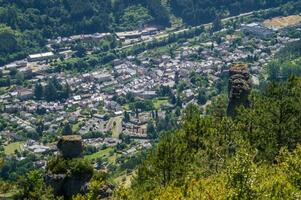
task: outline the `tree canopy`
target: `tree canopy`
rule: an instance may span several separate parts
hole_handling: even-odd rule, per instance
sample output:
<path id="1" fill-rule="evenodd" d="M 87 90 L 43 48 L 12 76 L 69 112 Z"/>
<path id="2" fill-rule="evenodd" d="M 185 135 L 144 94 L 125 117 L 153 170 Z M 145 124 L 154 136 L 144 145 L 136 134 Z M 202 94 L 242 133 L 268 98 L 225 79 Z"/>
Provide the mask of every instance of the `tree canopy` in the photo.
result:
<path id="1" fill-rule="evenodd" d="M 139 168 L 136 176 L 130 189 L 119 189 L 115 195 L 115 199 L 119 199 L 122 195 L 129 199 L 241 199 L 292 199 L 299 198 L 301 194 L 299 182 L 300 174 L 298 166 L 301 161 L 300 157 L 301 145 L 300 147 L 301 134 L 300 121 L 301 91 L 300 87 L 301 79 L 292 78 L 286 82 L 271 85 L 263 92 L 253 92 L 251 99 L 253 105 L 249 108 L 238 108 L 238 115 L 234 118 L 209 116 L 201 117 L 197 106 L 192 104 L 187 107 L 182 117 L 182 124 L 179 130 L 163 134 L 155 148 L 149 153 L 147 158 Z"/>

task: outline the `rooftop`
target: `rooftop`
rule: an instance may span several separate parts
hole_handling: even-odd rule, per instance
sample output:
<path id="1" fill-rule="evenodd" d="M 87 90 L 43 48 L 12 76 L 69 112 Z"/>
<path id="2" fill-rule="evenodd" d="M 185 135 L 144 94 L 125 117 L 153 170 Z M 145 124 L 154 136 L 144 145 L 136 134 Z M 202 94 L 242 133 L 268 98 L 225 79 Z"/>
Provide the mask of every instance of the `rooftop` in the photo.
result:
<path id="1" fill-rule="evenodd" d="M 34 59 L 34 58 L 47 57 L 53 56 L 55 55 L 51 52 L 47 52 L 45 53 L 33 54 L 28 56 L 29 58 Z"/>

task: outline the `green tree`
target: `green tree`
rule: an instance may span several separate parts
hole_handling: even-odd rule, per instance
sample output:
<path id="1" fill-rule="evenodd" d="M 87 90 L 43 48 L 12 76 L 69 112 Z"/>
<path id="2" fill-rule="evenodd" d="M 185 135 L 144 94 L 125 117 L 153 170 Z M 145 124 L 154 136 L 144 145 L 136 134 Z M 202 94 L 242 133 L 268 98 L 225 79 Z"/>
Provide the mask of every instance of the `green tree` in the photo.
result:
<path id="1" fill-rule="evenodd" d="M 198 103 L 201 105 L 202 105 L 206 104 L 207 100 L 205 93 L 203 91 L 199 91 L 197 98 Z"/>
<path id="2" fill-rule="evenodd" d="M 0 26 L 0 54 L 8 53 L 12 53 L 18 50 L 19 46 L 16 35 L 15 31 L 13 30 L 9 27 L 2 24 Z"/>
<path id="3" fill-rule="evenodd" d="M 72 135 L 73 133 L 72 128 L 70 124 L 71 123 L 66 122 L 63 127 L 62 132 L 63 135 Z"/>
<path id="4" fill-rule="evenodd" d="M 301 109 L 300 94 L 301 96 L 300 79 L 292 78 L 288 82 L 271 84 L 267 89 L 263 95 L 254 95 L 252 98 L 252 107 L 249 109 L 241 109 L 238 117 L 237 118 L 237 123 L 241 125 L 241 129 L 252 145 L 260 150 L 258 157 L 267 159 L 272 161 L 278 153 L 281 147 L 287 147 L 291 149 L 295 148 L 298 143 L 301 139 L 299 135 L 301 129 L 299 121 L 301 118 L 299 110 Z"/>
<path id="5" fill-rule="evenodd" d="M 269 80 L 274 81 L 280 80 L 279 79 L 281 75 L 280 67 L 278 62 L 277 61 L 273 61 L 269 63 L 267 68 L 268 70 Z"/>
<path id="6" fill-rule="evenodd" d="M 85 47 L 81 44 L 77 44 L 74 48 L 75 52 L 76 51 L 75 55 L 78 57 L 82 57 L 86 55 L 86 51 Z"/>
<path id="7" fill-rule="evenodd" d="M 43 174 L 41 171 L 32 171 L 23 176 L 21 176 L 17 183 L 18 185 L 18 189 L 19 189 L 17 194 L 14 199 L 27 199 L 46 200 L 56 200 L 61 199 L 56 197 L 55 197 L 51 189 L 46 187 L 45 183 L 44 185 Z"/>
<path id="8" fill-rule="evenodd" d="M 11 77 L 15 77 L 18 71 L 16 68 L 12 68 L 9 70 L 9 74 Z"/>
<path id="9" fill-rule="evenodd" d="M 153 122 L 149 121 L 147 125 L 147 132 L 148 138 L 152 139 L 156 139 L 157 137 L 157 132 Z"/>
<path id="10" fill-rule="evenodd" d="M 54 84 L 51 80 L 49 80 L 45 88 L 44 95 L 46 100 L 49 101 L 53 101 L 57 100 L 58 96 L 58 92 Z"/>
<path id="11" fill-rule="evenodd" d="M 34 89 L 34 95 L 37 100 L 41 100 L 43 97 L 43 86 L 42 86 L 40 81 L 36 82 Z"/>
<path id="12" fill-rule="evenodd" d="M 237 154 L 233 159 L 229 166 L 229 171 L 227 172 L 228 178 L 228 180 L 226 186 L 227 186 L 229 190 L 228 197 L 230 199 L 258 199 L 258 195 L 253 185 L 253 181 L 254 183 L 256 178 L 256 174 L 255 168 L 256 170 L 256 166 L 252 161 L 252 156 L 249 152 L 244 152 L 244 150 L 240 150 Z"/>
<path id="13" fill-rule="evenodd" d="M 24 81 L 24 73 L 18 71 L 15 76 L 16 82 L 18 85 L 22 85 Z"/>
<path id="14" fill-rule="evenodd" d="M 181 181 L 180 178 L 182 178 L 185 172 L 184 168 L 185 169 L 187 165 L 186 149 L 185 144 L 176 136 L 181 133 L 165 133 L 162 137 L 158 145 L 154 151 L 150 154 L 150 158 L 143 163 L 138 169 L 138 174 L 137 178 L 134 182 L 134 184 L 143 184 L 147 183 L 158 184 L 162 186 L 165 186 L 173 180 Z"/>
<path id="15" fill-rule="evenodd" d="M 63 87 L 61 92 L 60 93 L 60 98 L 62 99 L 66 99 L 70 97 L 71 93 L 71 89 L 68 83 L 66 83 Z"/>
<path id="16" fill-rule="evenodd" d="M 177 95 L 176 102 L 176 106 L 180 108 L 182 108 L 183 104 L 182 106 L 183 103 L 181 99 L 181 96 L 179 95 Z"/>
<path id="17" fill-rule="evenodd" d="M 221 20 L 219 16 L 216 16 L 214 21 L 213 22 L 212 30 L 215 32 L 216 31 L 218 31 L 222 29 L 222 24 Z"/>
<path id="18" fill-rule="evenodd" d="M 43 121 L 39 121 L 37 125 L 36 126 L 36 132 L 41 136 L 44 130 L 44 122 Z"/>
<path id="19" fill-rule="evenodd" d="M 130 120 L 130 116 L 128 112 L 126 110 L 124 113 L 124 122 L 128 123 Z"/>

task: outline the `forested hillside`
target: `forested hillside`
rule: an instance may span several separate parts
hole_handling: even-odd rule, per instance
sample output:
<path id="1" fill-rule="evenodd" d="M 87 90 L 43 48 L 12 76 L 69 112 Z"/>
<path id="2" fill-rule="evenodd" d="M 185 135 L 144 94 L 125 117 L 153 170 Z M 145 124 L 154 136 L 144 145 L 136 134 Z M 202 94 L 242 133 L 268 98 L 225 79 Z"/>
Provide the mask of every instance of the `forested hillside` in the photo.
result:
<path id="1" fill-rule="evenodd" d="M 32 30 L 40 30 L 43 37 L 51 38 L 57 36 L 64 36 L 73 34 L 84 33 L 104 32 L 112 30 L 114 23 L 119 24 L 125 12 L 134 9 L 130 6 L 141 6 L 147 9 L 145 12 L 149 12 L 152 18 L 152 22 L 160 24 L 168 25 L 168 16 L 166 13 L 165 9 L 161 4 L 159 0 L 147 1 L 114 1 L 112 4 L 110 0 L 90 0 L 86 1 L 78 0 L 20 0 L 2 0 L 1 3 L 0 18 L 0 22 L 9 26 L 13 29 L 17 29 L 21 31 Z"/>
<path id="2" fill-rule="evenodd" d="M 296 2 L 292 0 L 278 0 L 280 1 L 270 0 L 265 1 L 259 0 L 204 0 L 200 1 L 190 0 L 171 0 L 171 6 L 174 14 L 182 18 L 187 24 L 196 25 L 202 23 L 207 23 L 217 18 L 215 17 L 220 17 L 232 15 L 238 15 L 238 14 L 252 11 L 262 9 L 274 7 L 290 2 Z"/>
<path id="3" fill-rule="evenodd" d="M 182 115 L 181 128 L 176 131 L 162 133 L 159 143 L 148 155 L 146 159 L 138 169 L 131 188 L 127 189 L 121 188 L 115 195 L 115 199 L 160 199 L 164 200 L 175 199 L 299 199 L 301 195 L 300 181 L 301 175 L 299 168 L 301 161 L 300 152 L 301 132 L 300 120 L 301 100 L 301 79 L 293 76 L 300 76 L 300 40 L 289 44 L 276 54 L 275 58 L 268 66 L 268 79 L 260 91 L 254 89 L 248 99 L 252 102 L 249 107 L 239 107 L 234 117 L 225 116 L 227 100 L 220 98 L 214 100 L 208 109 L 207 116 L 201 118 L 198 106 L 190 104 Z"/>
<path id="4" fill-rule="evenodd" d="M 301 79 L 292 78 L 287 82 L 276 84 L 271 84 L 264 92 L 254 92 L 251 98 L 252 106 L 248 108 L 241 108 L 235 118 L 219 117 L 222 111 L 213 106 L 212 116 L 200 117 L 198 106 L 189 105 L 183 115 L 182 128 L 177 131 L 163 134 L 156 148 L 149 154 L 147 159 L 139 168 L 131 189 L 121 189 L 116 194 L 116 199 L 160 199 L 164 200 L 185 199 L 297 199 L 301 197 L 300 181 L 301 177 L 299 166 L 301 162 L 300 152 L 301 148 L 300 126 L 301 92 L 300 87 Z"/>
<path id="5" fill-rule="evenodd" d="M 294 75 L 297 76 L 301 76 L 301 41 L 296 42 L 292 43 L 285 48 L 280 51 L 275 58 L 268 66 L 268 70 L 269 80 L 273 81 L 288 80 L 290 76 Z"/>
<path id="6" fill-rule="evenodd" d="M 90 0 L 86 1 L 80 0 L 0 0 L 0 41 L 1 45 L 0 56 L 0 64 L 18 58 L 22 58 L 29 52 L 34 52 L 35 50 L 44 46 L 47 38 L 52 38 L 60 36 L 67 36 L 76 34 L 102 32 L 118 31 L 137 29 L 140 22 L 147 24 L 153 24 L 167 26 L 169 25 L 169 16 L 165 7 L 162 6 L 160 0 L 144 1 L 131 1 L 119 0 L 112 2 L 109 0 Z"/>
<path id="7" fill-rule="evenodd" d="M 224 1 L 208 1 L 180 0 L 163 1 L 159 0 L 117 0 L 113 1 L 109 0 L 8 0 L 0 0 L 0 63 L 1 65 L 13 60 L 23 58 L 30 53 L 34 53 L 42 50 L 45 45 L 46 39 L 55 37 L 86 33 L 122 31 L 136 29 L 141 25 L 157 25 L 165 27 L 171 25 L 171 16 L 175 16 L 183 20 L 183 24 L 194 25 L 211 22 L 215 19 L 239 14 L 245 12 L 278 6 L 290 2 L 298 3 L 292 0 L 266 1 L 252 0 L 236 1 L 232 0 Z M 295 7 L 288 4 L 289 9 Z"/>

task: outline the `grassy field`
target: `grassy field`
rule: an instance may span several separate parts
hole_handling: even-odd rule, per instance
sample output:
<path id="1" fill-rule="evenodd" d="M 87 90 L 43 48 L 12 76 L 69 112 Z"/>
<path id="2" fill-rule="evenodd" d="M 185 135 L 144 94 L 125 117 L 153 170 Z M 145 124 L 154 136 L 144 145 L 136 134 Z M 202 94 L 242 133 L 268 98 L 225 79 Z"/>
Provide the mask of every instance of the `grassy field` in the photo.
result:
<path id="1" fill-rule="evenodd" d="M 166 104 L 168 103 L 168 99 L 156 99 L 154 100 L 153 101 L 153 102 L 155 109 L 160 109 L 161 105 Z"/>
<path id="2" fill-rule="evenodd" d="M 7 91 L 11 88 L 9 87 L 1 87 L 0 90 L 0 95 L 5 94 L 7 92 L 9 92 Z"/>
<path id="3" fill-rule="evenodd" d="M 133 176 L 132 174 L 126 175 L 128 174 L 124 174 L 120 176 L 115 178 L 114 180 L 113 178 L 114 183 L 118 184 L 116 185 L 121 185 L 126 188 L 129 188 L 131 184 L 131 181 Z"/>
<path id="4" fill-rule="evenodd" d="M 112 182 L 118 185 L 123 187 L 128 188 L 132 185 L 131 184 L 133 177 L 137 172 L 137 170 L 134 171 L 130 173 L 125 172 L 127 171 L 120 171 L 115 174 L 111 177 L 110 177 Z"/>
<path id="5" fill-rule="evenodd" d="M 153 99 L 152 101 L 154 105 L 155 109 L 159 109 L 161 105 L 168 103 L 169 103 L 168 98 L 161 98 L 157 99 Z M 130 110 L 129 108 L 129 104 L 126 104 L 122 106 L 125 110 Z"/>
<path id="6" fill-rule="evenodd" d="M 15 194 L 16 193 L 11 192 L 10 193 L 2 194 L 0 194 L 0 200 L 13 200 L 13 198 Z"/>
<path id="7" fill-rule="evenodd" d="M 13 198 L 17 193 L 18 191 L 17 190 L 13 188 L 14 189 L 10 189 L 9 191 L 2 193 L 0 191 L 0 200 L 11 200 L 15 199 Z"/>
<path id="8" fill-rule="evenodd" d="M 93 154 L 86 156 L 85 157 L 86 159 L 91 160 L 96 159 L 101 157 L 105 157 L 109 155 L 109 152 L 113 150 L 114 149 L 110 147 L 108 148 L 107 148 L 103 150 L 101 150 Z"/>
<path id="9" fill-rule="evenodd" d="M 111 118 L 108 123 L 107 126 L 108 127 L 112 130 L 112 137 L 117 138 L 119 138 L 120 133 L 121 135 L 122 129 L 122 117 L 113 117 L 115 118 Z"/>
<path id="10" fill-rule="evenodd" d="M 151 50 L 147 51 L 146 55 L 144 56 L 153 57 L 158 57 L 162 55 L 163 54 L 165 54 L 169 55 L 171 49 L 170 47 L 166 45 L 166 46 L 156 48 L 156 49 Z"/>
<path id="11" fill-rule="evenodd" d="M 113 119 L 111 123 L 112 123 L 112 137 L 117 138 L 118 138 L 122 130 L 122 118 L 120 117 L 117 117 L 113 118 Z"/>
<path id="12" fill-rule="evenodd" d="M 75 134 L 76 133 L 80 130 L 80 123 L 77 123 L 72 126 L 72 130 Z"/>
<path id="13" fill-rule="evenodd" d="M 10 143 L 10 144 L 4 147 L 4 151 L 6 155 L 11 155 L 15 153 L 15 150 L 22 151 L 23 149 L 24 142 L 13 142 L 15 143 Z"/>
<path id="14" fill-rule="evenodd" d="M 267 20 L 266 19 L 263 23 L 266 27 L 271 28 L 279 29 L 284 28 L 288 26 L 291 26 L 297 24 L 301 22 L 301 16 L 299 15 L 290 15 L 292 16 L 282 17 L 277 17 Z"/>
<path id="15" fill-rule="evenodd" d="M 301 57 L 299 57 L 295 59 L 290 62 L 294 65 L 300 65 L 301 63 Z"/>
<path id="16" fill-rule="evenodd" d="M 131 110 L 129 108 L 129 104 L 126 104 L 122 106 L 125 110 Z"/>
<path id="17" fill-rule="evenodd" d="M 117 155 L 115 152 L 113 155 L 108 157 L 108 163 L 114 164 L 115 162 L 116 164 Z"/>

